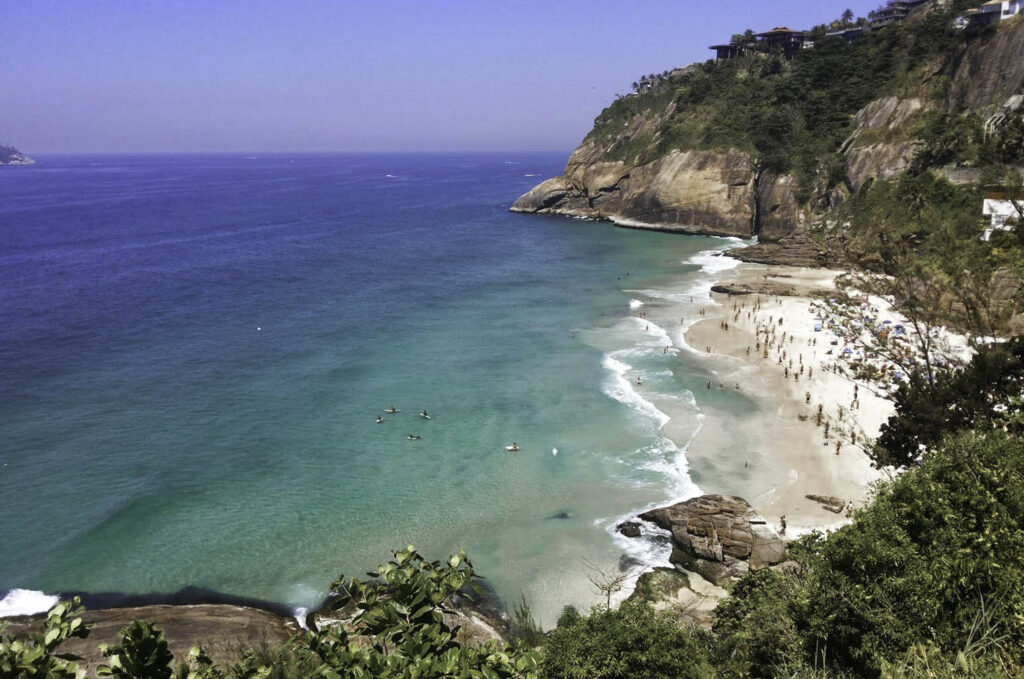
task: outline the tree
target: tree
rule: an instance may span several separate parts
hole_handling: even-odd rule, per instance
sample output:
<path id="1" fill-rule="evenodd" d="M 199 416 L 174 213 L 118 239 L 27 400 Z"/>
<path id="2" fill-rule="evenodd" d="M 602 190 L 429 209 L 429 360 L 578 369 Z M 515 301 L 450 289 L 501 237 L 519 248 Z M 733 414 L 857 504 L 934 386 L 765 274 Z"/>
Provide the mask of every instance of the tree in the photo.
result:
<path id="1" fill-rule="evenodd" d="M 1022 387 L 1024 380 L 1024 338 L 1017 337 L 1006 343 L 983 348 L 964 369 L 940 375 L 932 389 L 913 388 L 910 384 L 902 385 L 894 397 L 895 413 L 883 427 L 871 456 L 877 466 L 907 467 L 913 464 L 925 453 L 934 450 L 949 434 L 969 429 L 979 430 L 998 429 L 1018 437 L 1024 430 Z"/>
<path id="2" fill-rule="evenodd" d="M 841 16 L 841 20 L 844 27 L 849 27 L 853 25 L 854 19 L 854 12 L 850 9 L 846 9 Z"/>
<path id="3" fill-rule="evenodd" d="M 628 575 L 616 569 L 603 569 L 591 560 L 584 560 L 584 569 L 587 578 L 594 587 L 597 592 L 606 598 L 606 607 L 611 608 L 611 596 L 615 593 L 621 591 L 625 582 L 628 578 Z"/>

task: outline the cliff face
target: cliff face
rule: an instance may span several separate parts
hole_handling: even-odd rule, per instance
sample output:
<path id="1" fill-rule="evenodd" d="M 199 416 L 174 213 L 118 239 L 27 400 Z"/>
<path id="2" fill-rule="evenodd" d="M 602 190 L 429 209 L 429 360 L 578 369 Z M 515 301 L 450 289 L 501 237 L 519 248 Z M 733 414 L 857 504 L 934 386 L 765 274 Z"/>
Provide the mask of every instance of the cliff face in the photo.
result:
<path id="1" fill-rule="evenodd" d="M 597 155 L 592 145 L 586 144 L 573 153 L 562 176 L 546 181 L 519 199 L 512 207 L 513 211 L 569 214 L 608 219 L 627 225 L 694 233 L 750 237 L 753 233 L 756 173 L 747 154 L 734 150 L 723 152 L 701 151 L 674 151 L 648 163 L 634 165 L 619 161 L 587 162 Z"/>
<path id="2" fill-rule="evenodd" d="M 783 261 L 801 264 L 826 264 L 827 256 L 811 243 L 809 228 L 871 179 L 891 179 L 906 171 L 924 144 L 917 136 L 927 115 L 934 113 L 976 113 L 984 118 L 1012 96 L 1024 92 L 1024 21 L 1002 27 L 995 35 L 962 47 L 917 70 L 901 88 L 902 96 L 884 96 L 866 104 L 853 117 L 853 131 L 838 150 L 841 178 L 828 178 L 827 159 L 822 156 L 813 185 L 801 187 L 794 174 L 770 172 L 742 140 L 732 147 L 710 149 L 692 144 L 667 144 L 683 111 L 678 96 L 671 98 L 633 94 L 629 106 L 640 109 L 610 134 L 603 113 L 593 131 L 571 155 L 561 176 L 543 182 L 513 203 L 512 211 L 577 215 L 611 220 L 621 225 L 697 234 L 758 237 L 760 245 L 745 249 L 741 256 L 759 261 Z M 941 95 L 937 95 L 939 78 L 948 83 Z M 643 109 L 644 96 L 652 98 L 650 106 Z M 680 91 L 694 86 L 683 84 Z"/>

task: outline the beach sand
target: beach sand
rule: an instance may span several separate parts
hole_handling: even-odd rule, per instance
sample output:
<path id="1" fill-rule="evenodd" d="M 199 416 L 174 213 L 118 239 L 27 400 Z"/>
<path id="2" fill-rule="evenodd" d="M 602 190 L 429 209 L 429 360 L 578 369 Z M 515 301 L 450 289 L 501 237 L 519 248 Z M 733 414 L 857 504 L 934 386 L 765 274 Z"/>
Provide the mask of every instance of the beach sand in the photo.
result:
<path id="1" fill-rule="evenodd" d="M 727 418 L 710 418 L 686 449 L 690 467 L 703 491 L 741 495 L 778 530 L 783 515 L 788 523 L 787 537 L 816 529 L 828 529 L 848 521 L 845 511 L 836 514 L 805 495 L 833 496 L 857 507 L 867 499 L 871 483 L 884 475 L 872 468 L 864 450 L 857 445 L 875 437 L 894 409 L 891 402 L 874 394 L 869 387 L 831 370 L 839 350 L 827 328 L 815 332 L 816 313 L 811 307 L 819 295 L 833 289 L 837 271 L 740 263 L 738 267 L 721 273 L 717 283 L 786 293 L 734 295 L 713 292 L 698 321 L 685 330 L 684 340 L 690 349 L 703 355 L 713 376 L 711 389 L 737 389 L 756 404 L 744 425 L 745 439 L 730 431 Z M 735 452 L 723 454 L 722 446 L 737 442 L 745 447 L 742 467 Z M 765 359 L 765 327 L 774 330 L 774 339 Z M 821 424 L 817 423 L 819 405 L 822 413 Z M 735 469 L 722 468 L 723 460 Z M 830 430 L 826 440 L 825 422 Z"/>

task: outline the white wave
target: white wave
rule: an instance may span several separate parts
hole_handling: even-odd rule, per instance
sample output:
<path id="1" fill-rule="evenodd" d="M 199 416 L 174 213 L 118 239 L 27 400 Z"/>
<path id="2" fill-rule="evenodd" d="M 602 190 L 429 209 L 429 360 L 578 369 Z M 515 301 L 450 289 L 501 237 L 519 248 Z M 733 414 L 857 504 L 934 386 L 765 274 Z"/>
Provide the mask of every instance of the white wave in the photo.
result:
<path id="1" fill-rule="evenodd" d="M 300 628 L 307 630 L 306 618 L 309 612 L 309 609 L 305 607 L 295 607 L 292 612 L 293 616 Z"/>
<path id="2" fill-rule="evenodd" d="M 540 176 L 536 173 L 529 173 L 522 176 L 527 177 L 533 177 Z"/>
<path id="3" fill-rule="evenodd" d="M 641 300 L 635 299 L 631 299 L 629 303 L 630 309 L 637 309 L 645 305 Z"/>
<path id="4" fill-rule="evenodd" d="M 687 263 L 701 265 L 701 273 L 715 274 L 736 268 L 740 264 L 739 260 L 731 257 L 725 256 L 723 250 L 709 250 L 698 253 L 687 260 Z"/>
<path id="5" fill-rule="evenodd" d="M 658 348 L 667 347 L 672 347 L 673 343 L 667 331 L 660 326 L 648 320 L 633 316 L 629 318 L 641 331 L 650 337 L 655 340 L 655 344 Z"/>
<path id="6" fill-rule="evenodd" d="M 658 409 L 654 404 L 640 396 L 630 381 L 625 378 L 625 374 L 634 367 L 606 354 L 602 360 L 602 366 L 612 371 L 612 380 L 602 389 L 602 393 L 636 411 L 657 422 L 659 429 L 670 420 L 670 417 Z"/>
<path id="7" fill-rule="evenodd" d="M 0 618 L 6 617 L 38 614 L 47 612 L 59 601 L 59 597 L 55 595 L 49 595 L 41 591 L 29 590 L 15 588 L 8 591 L 0 601 Z"/>

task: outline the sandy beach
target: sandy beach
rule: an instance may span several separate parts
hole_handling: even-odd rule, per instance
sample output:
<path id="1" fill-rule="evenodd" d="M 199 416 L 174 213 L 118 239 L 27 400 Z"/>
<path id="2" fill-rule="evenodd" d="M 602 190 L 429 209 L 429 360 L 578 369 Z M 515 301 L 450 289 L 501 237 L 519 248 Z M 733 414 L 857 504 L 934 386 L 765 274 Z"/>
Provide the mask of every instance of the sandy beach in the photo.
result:
<path id="1" fill-rule="evenodd" d="M 869 385 L 859 383 L 833 370 L 842 347 L 828 327 L 816 322 L 820 315 L 812 306 L 820 302 L 820 294 L 833 289 L 837 271 L 740 263 L 738 267 L 722 272 L 717 282 L 721 286 L 765 291 L 751 294 L 710 293 L 711 303 L 702 306 L 700 317 L 682 336 L 688 348 L 704 356 L 714 377 L 706 389 L 739 390 L 758 404 L 745 426 L 754 432 L 755 443 L 734 476 L 739 481 L 760 471 L 753 466 L 770 466 L 759 475 L 774 478 L 770 486 L 745 498 L 777 529 L 786 518 L 788 537 L 816 529 L 826 529 L 845 522 L 849 508 L 865 502 L 872 482 L 884 475 L 873 468 L 860 444 L 877 436 L 880 428 L 893 411 L 891 402 L 873 393 Z M 715 445 L 729 438 L 729 432 L 715 431 L 717 418 L 706 425 L 688 446 L 687 455 L 693 470 L 710 467 L 721 454 Z M 702 490 L 743 495 L 742 481 L 730 489 L 729 484 L 701 484 Z M 810 495 L 837 498 L 844 502 L 838 513 L 805 496 Z"/>

